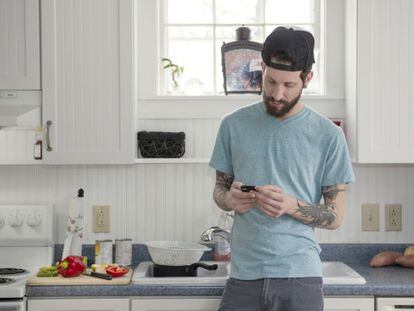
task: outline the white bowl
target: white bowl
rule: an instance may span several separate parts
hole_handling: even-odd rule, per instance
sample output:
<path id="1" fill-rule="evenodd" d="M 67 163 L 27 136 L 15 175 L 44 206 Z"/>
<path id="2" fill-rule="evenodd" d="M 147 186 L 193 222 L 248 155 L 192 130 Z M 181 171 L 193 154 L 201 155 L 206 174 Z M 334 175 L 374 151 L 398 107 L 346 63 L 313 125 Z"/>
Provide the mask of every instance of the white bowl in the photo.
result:
<path id="1" fill-rule="evenodd" d="M 205 251 L 209 251 L 211 249 L 203 245 L 197 243 L 193 243 L 176 241 L 153 241 L 145 243 L 147 247 L 152 260 L 155 264 L 175 266 L 188 265 L 199 261 Z"/>

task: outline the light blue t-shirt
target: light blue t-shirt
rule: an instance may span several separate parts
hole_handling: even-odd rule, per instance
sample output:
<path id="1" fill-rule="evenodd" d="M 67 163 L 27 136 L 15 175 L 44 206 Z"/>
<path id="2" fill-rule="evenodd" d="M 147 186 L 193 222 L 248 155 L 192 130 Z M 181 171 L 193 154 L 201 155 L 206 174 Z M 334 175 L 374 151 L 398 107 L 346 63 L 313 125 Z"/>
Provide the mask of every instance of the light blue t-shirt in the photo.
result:
<path id="1" fill-rule="evenodd" d="M 264 103 L 260 102 L 239 109 L 225 116 L 220 125 L 210 165 L 214 169 L 234 176 L 234 180 L 247 185 L 275 185 L 281 187 L 284 191 L 298 199 L 314 204 L 321 203 L 321 188 L 325 186 L 348 183 L 355 180 L 347 146 L 343 131 L 327 118 L 306 106 L 296 114 L 281 121 L 267 113 Z M 276 219 L 271 218 L 257 208 L 252 208 L 247 213 L 235 215 L 231 238 L 232 264 L 231 277 L 246 280 L 263 278 L 294 277 L 322 277 L 322 269 L 319 255 L 320 247 L 314 235 L 314 229 L 285 214 Z"/>

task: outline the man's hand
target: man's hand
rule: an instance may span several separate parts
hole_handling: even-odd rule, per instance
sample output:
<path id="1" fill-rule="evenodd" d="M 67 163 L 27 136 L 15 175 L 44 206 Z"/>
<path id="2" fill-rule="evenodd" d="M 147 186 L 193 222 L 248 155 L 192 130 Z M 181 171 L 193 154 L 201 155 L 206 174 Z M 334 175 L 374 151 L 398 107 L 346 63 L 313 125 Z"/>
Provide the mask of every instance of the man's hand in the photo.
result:
<path id="1" fill-rule="evenodd" d="M 297 207 L 297 199 L 284 192 L 281 188 L 271 185 L 267 185 L 263 186 L 257 186 L 255 187 L 257 191 L 256 196 L 256 201 L 258 204 L 261 211 L 270 217 L 277 218 L 284 214 L 288 214 L 292 213 Z"/>
<path id="2" fill-rule="evenodd" d="M 322 187 L 322 194 L 324 199 L 324 203 L 312 204 L 299 200 L 284 192 L 281 188 L 272 185 L 260 186 L 256 186 L 256 202 L 258 203 L 260 210 L 270 217 L 277 218 L 284 214 L 286 214 L 303 223 L 315 227 L 329 229 L 336 229 L 342 224 L 344 211 L 346 184 L 330 185 Z"/>
<path id="3" fill-rule="evenodd" d="M 253 191 L 247 192 L 242 192 L 240 187 L 244 184 L 237 182 L 233 182 L 229 191 L 225 195 L 225 199 L 226 205 L 237 213 L 241 214 L 245 213 L 252 208 L 253 208 L 256 202 L 255 198 L 257 193 Z"/>

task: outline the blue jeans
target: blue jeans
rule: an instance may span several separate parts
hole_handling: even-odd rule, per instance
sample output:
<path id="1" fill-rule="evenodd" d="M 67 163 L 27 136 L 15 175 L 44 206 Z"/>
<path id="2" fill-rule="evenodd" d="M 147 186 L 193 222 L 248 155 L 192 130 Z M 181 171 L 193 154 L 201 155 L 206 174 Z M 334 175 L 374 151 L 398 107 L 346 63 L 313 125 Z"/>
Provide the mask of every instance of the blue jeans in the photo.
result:
<path id="1" fill-rule="evenodd" d="M 254 280 L 241 280 L 232 278 L 228 279 L 218 311 L 300 311 L 323 311 L 323 302 L 322 277 L 305 277 L 303 278 L 270 278 Z"/>

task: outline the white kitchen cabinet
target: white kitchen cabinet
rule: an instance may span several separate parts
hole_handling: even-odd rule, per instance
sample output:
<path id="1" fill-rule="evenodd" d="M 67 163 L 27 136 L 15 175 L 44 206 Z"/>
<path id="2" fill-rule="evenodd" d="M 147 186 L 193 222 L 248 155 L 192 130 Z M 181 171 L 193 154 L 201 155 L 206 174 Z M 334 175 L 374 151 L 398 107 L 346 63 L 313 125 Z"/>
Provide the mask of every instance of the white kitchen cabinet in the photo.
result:
<path id="1" fill-rule="evenodd" d="M 187 310 L 196 311 L 217 311 L 221 298 L 215 297 L 173 297 L 153 297 L 149 298 L 147 297 L 140 299 L 133 299 L 131 305 L 131 311 L 159 311 L 163 310 L 174 311 L 183 311 Z"/>
<path id="2" fill-rule="evenodd" d="M 324 311 L 375 311 L 374 299 L 373 297 L 325 297 L 324 302 Z"/>
<path id="3" fill-rule="evenodd" d="M 131 306 L 132 306 L 131 311 L 159 311 L 163 310 L 170 311 L 182 311 L 186 310 L 209 311 L 216 311 L 220 303 L 221 297 L 202 298 L 190 297 L 146 297 L 141 299 L 133 299 Z M 324 311 L 374 311 L 374 297 L 325 297 L 324 302 Z"/>
<path id="4" fill-rule="evenodd" d="M 129 299 L 123 298 L 119 299 L 113 298 L 91 299 L 93 298 L 79 299 L 28 299 L 28 311 L 129 311 Z"/>
<path id="5" fill-rule="evenodd" d="M 46 140 L 44 144 L 43 163 L 50 164 L 102 164 L 133 163 L 135 158 L 134 93 L 134 0 L 43 0 L 41 8 L 43 114 L 43 124 Z"/>
<path id="6" fill-rule="evenodd" d="M 39 0 L 0 0 L 0 90 L 40 90 L 40 73 L 39 18 Z"/>
<path id="7" fill-rule="evenodd" d="M 351 142 L 351 150 L 354 160 L 360 163 L 414 163 L 414 109 L 412 104 L 414 100 L 414 74 L 414 63 L 411 58 L 414 53 L 414 6 L 411 0 L 351 0 L 346 2 L 347 7 L 346 26 L 347 32 L 346 39 L 347 53 L 346 88 L 348 137 Z"/>
<path id="8" fill-rule="evenodd" d="M 378 297 L 377 300 L 377 311 L 402 311 L 406 310 L 406 311 L 414 309 L 414 297 L 402 297 L 384 298 Z"/>

